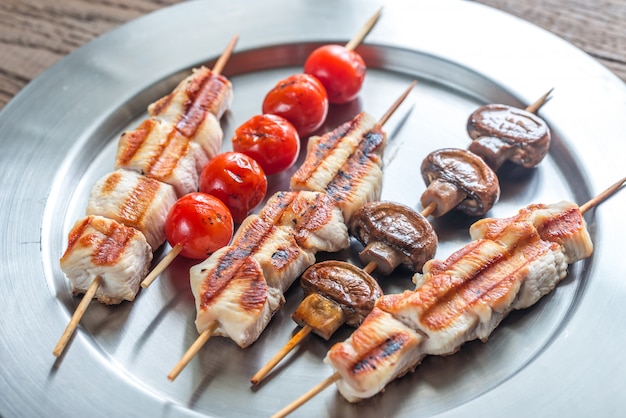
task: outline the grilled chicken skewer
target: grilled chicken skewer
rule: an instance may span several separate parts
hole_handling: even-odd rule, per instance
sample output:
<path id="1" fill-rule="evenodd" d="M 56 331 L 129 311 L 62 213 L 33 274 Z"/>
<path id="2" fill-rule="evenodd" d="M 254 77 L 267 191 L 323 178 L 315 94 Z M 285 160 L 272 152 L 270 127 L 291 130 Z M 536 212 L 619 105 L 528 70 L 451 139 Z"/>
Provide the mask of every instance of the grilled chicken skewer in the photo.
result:
<path id="1" fill-rule="evenodd" d="M 167 148 L 180 136 L 186 139 L 194 155 L 195 163 L 195 180 L 192 189 L 185 192 L 198 191 L 198 183 L 197 179 L 206 163 L 218 153 L 222 145 L 223 133 L 219 122 L 233 100 L 232 85 L 221 73 L 230 57 L 238 40 L 238 36 L 234 36 L 216 62 L 212 70 L 202 67 L 179 83 L 173 92 L 151 104 L 148 109 L 150 115 L 154 118 L 167 121 L 169 125 L 174 127 L 176 133 L 172 133 L 167 140 L 167 145 L 160 144 L 157 149 Z M 183 248 L 180 243 L 173 246 L 170 250 L 149 273 L 141 283 L 141 288 L 147 288 L 172 262 L 179 255 Z M 166 172 L 161 166 L 150 165 L 150 169 L 158 172 L 156 168 Z M 120 164 L 120 154 L 118 150 L 118 164 Z M 139 150 L 135 150 L 135 154 L 140 154 Z M 189 103 L 193 104 L 188 110 Z"/>
<path id="2" fill-rule="evenodd" d="M 566 201 L 552 205 L 530 205 L 511 218 L 503 219 L 482 219 L 473 225 L 469 232 L 474 240 L 449 257 L 446 261 L 429 261 L 424 268 L 424 274 L 416 276 L 417 290 L 381 297 L 372 311 L 357 330 L 345 342 L 337 344 L 328 352 L 325 361 L 337 369 L 335 373 L 276 414 L 274 418 L 285 417 L 331 384 L 336 382 L 341 393 L 351 403 L 374 395 L 382 390 L 388 382 L 414 369 L 426 354 L 449 354 L 456 351 L 464 342 L 475 338 L 486 339 L 509 311 L 529 307 L 552 290 L 567 273 L 567 265 L 592 255 L 593 247 L 582 215 L 619 191 L 626 182 L 626 177 L 580 207 Z"/>
<path id="3" fill-rule="evenodd" d="M 214 136 L 207 129 L 214 129 L 214 124 L 204 122 L 213 120 L 207 115 L 207 105 L 218 102 L 218 107 L 212 110 L 221 116 L 232 100 L 231 83 L 227 79 L 217 94 L 213 91 L 213 97 L 207 97 L 203 85 L 169 95 L 148 107 L 153 118 L 150 123 L 144 122 L 139 129 L 142 133 L 128 138 L 122 135 L 116 159 L 116 171 L 102 178 L 92 189 L 87 210 L 87 216 L 76 223 L 70 232 L 68 246 L 61 259 L 61 268 L 72 284 L 73 294 L 85 293 L 83 298 L 71 318 L 53 351 L 56 358 L 62 354 L 89 304 L 94 297 L 103 303 L 116 304 L 124 300 L 133 301 L 139 289 L 140 276 L 145 276 L 149 269 L 153 253 L 165 240 L 162 229 L 163 222 L 168 211 L 175 201 L 175 190 L 183 191 L 189 182 L 181 178 L 187 175 L 197 175 L 198 168 L 194 167 L 195 172 L 180 170 L 181 166 L 190 165 L 189 154 L 183 150 L 221 141 L 221 135 Z M 176 97 L 190 92 L 201 96 L 197 106 L 187 109 L 173 105 Z M 230 56 L 238 38 L 236 35 L 216 63 L 215 70 L 219 74 Z M 178 113 L 178 120 L 192 121 L 185 124 L 178 123 L 170 129 L 164 126 L 166 120 L 172 121 Z M 125 169 L 142 171 L 150 167 L 147 171 L 158 174 L 157 178 L 148 177 Z M 162 145 L 153 143 L 159 134 L 166 137 Z M 197 151 L 193 159 L 195 164 L 204 160 Z M 160 182 L 169 179 L 173 185 Z M 140 150 L 149 150 L 134 156 Z M 148 128 L 155 130 L 151 136 Z M 187 82 L 193 85 L 191 77 Z"/>
<path id="4" fill-rule="evenodd" d="M 292 180 L 293 192 L 278 192 L 281 194 L 308 196 L 312 193 L 330 205 L 340 215 L 319 219 L 310 225 L 335 231 L 335 242 L 324 242 L 318 239 L 309 244 L 296 245 L 292 242 L 295 237 L 313 235 L 312 231 L 305 230 L 296 219 L 286 218 L 275 215 L 288 206 L 284 203 L 273 209 L 270 199 L 260 213 L 261 221 L 254 214 L 245 219 L 231 245 L 215 253 L 204 262 L 191 268 L 190 275 L 197 311 L 196 325 L 200 336 L 174 367 L 167 377 L 173 381 L 212 334 L 227 336 L 243 348 L 252 344 L 264 329 L 272 315 L 281 307 L 284 300 L 283 293 L 304 270 L 315 262 L 314 254 L 318 251 L 337 251 L 350 245 L 345 222 L 346 212 L 354 212 L 354 205 L 378 198 L 382 181 L 381 158 L 386 136 L 372 118 L 362 113 L 332 132 L 321 137 L 310 137 L 307 158 Z M 239 306 L 244 303 L 245 289 L 256 281 L 260 284 L 264 308 L 245 313 Z M 263 246 L 267 243 L 286 247 L 281 249 L 283 263 L 296 266 L 287 270 L 270 259 L 261 271 L 256 265 L 258 257 L 264 257 Z M 381 120 L 385 122 L 413 88 L 415 81 L 395 102 Z M 298 257 L 294 252 L 310 254 L 312 258 L 293 264 Z M 288 210 L 303 211 L 306 205 L 299 204 Z M 278 225 L 284 230 L 282 236 L 273 232 Z M 321 208 L 315 205 L 309 209 L 319 214 Z M 233 257 L 239 261 L 235 267 L 231 266 Z M 243 237 L 248 240 L 239 244 L 237 237 Z M 229 317 L 238 315 L 239 319 L 231 322 Z M 289 219 L 283 224 L 276 224 L 280 219 Z M 266 213 L 271 215 L 268 220 L 263 221 Z M 264 226 L 254 226 L 260 221 Z M 240 248 L 247 248 L 242 254 Z M 284 248 L 292 248 L 290 253 Z M 313 181 L 309 178 L 318 175 Z"/>

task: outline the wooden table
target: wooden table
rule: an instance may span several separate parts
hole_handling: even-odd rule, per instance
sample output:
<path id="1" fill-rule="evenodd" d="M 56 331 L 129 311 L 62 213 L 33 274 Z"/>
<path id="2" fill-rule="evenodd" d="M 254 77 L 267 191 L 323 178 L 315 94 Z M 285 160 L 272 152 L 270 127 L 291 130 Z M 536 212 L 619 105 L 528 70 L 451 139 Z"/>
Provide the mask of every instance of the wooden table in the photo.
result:
<path id="1" fill-rule="evenodd" d="M 3 0 L 0 4 L 0 109 L 27 84 L 44 70 L 75 49 L 106 32 L 128 21 L 153 11 L 179 2 L 181 0 L 111 0 L 106 2 L 95 0 Z M 483 3 L 520 17 L 552 32 L 588 53 L 626 81 L 626 4 L 626 0 L 581 0 L 574 2 L 563 0 L 477 0 Z"/>

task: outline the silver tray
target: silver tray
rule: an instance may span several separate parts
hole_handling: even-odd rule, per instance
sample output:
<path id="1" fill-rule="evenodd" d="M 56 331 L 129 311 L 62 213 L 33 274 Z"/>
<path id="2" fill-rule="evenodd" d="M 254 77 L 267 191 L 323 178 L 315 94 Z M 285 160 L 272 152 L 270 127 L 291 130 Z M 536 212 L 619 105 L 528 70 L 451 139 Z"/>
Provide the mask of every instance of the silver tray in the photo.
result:
<path id="1" fill-rule="evenodd" d="M 179 259 L 148 289 L 140 292 L 135 302 L 112 307 L 92 303 L 64 354 L 56 361 L 51 352 L 80 299 L 73 297 L 58 264 L 71 224 L 84 213 L 88 191 L 96 179 L 111 170 L 119 133 L 140 123 L 150 102 L 166 93 L 195 66 L 212 63 L 235 33 L 241 38 L 225 72 L 233 82 L 236 101 L 223 123 L 227 139 L 236 126 L 260 111 L 263 95 L 282 77 L 299 71 L 306 55 L 319 43 L 347 42 L 380 6 L 380 1 L 248 1 L 236 5 L 223 0 L 186 2 L 140 18 L 93 41 L 56 64 L 24 89 L 0 114 L 1 226 L 0 416 L 28 416 L 227 416 L 231 417 L 270 416 L 332 372 L 321 360 L 332 343 L 346 338 L 352 329 L 342 328 L 328 343 L 311 334 L 257 389 L 250 388 L 249 379 L 298 329 L 289 316 L 302 298 L 296 285 L 286 293 L 287 303 L 254 345 L 243 350 L 225 338 L 213 337 L 173 383 L 165 377 L 197 335 L 193 321 L 196 313 L 186 276 L 191 260 Z M 391 138 L 386 152 L 383 199 L 397 201 L 419 209 L 419 197 L 424 189 L 418 167 L 426 154 L 441 147 L 468 147 L 465 123 L 470 112 L 483 103 L 498 102 L 526 106 L 554 86 L 553 98 L 540 112 L 553 129 L 554 138 L 548 158 L 536 170 L 507 172 L 502 175 L 502 197 L 489 216 L 510 216 L 525 204 L 566 199 L 581 203 L 625 175 L 621 152 L 625 137 L 626 87 L 619 79 L 579 50 L 548 33 L 518 19 L 469 1 L 385 1 L 383 15 L 360 49 L 370 68 L 359 102 L 331 109 L 327 130 L 362 109 L 379 116 L 414 78 L 421 82 L 386 126 Z M 567 278 L 535 307 L 510 315 L 492 335 L 489 343 L 469 342 L 454 356 L 426 358 L 417 371 L 391 383 L 383 394 L 351 406 L 331 387 L 293 414 L 297 416 L 371 417 L 390 416 L 616 416 L 626 408 L 626 362 L 622 361 L 626 291 L 622 253 L 626 226 L 620 213 L 626 199 L 622 193 L 586 215 L 596 248 L 593 256 L 572 266 Z M 436 257 L 443 258 L 468 241 L 467 227 L 474 220 L 454 213 L 434 221 L 441 243 Z M 410 273 L 401 270 L 392 277 L 379 279 L 388 293 L 410 288 Z M 270 190 L 286 189 L 289 172 L 270 178 Z M 357 261 L 353 248 L 338 254 L 320 255 Z"/>

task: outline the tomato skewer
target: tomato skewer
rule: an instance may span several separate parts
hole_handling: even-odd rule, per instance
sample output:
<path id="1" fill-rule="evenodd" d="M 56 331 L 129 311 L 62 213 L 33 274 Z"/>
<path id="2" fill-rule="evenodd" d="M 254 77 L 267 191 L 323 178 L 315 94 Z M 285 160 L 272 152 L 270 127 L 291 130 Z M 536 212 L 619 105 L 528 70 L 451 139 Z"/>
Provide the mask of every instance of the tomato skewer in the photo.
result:
<path id="1" fill-rule="evenodd" d="M 382 12 L 382 8 L 370 18 L 356 36 L 345 45 L 330 44 L 319 47 L 310 54 L 304 65 L 304 73 L 312 75 L 319 79 L 326 89 L 329 103 L 336 104 L 343 104 L 354 100 L 358 95 L 364 82 L 366 71 L 366 65 L 361 55 L 355 52 L 355 48 L 361 43 L 376 23 Z"/>

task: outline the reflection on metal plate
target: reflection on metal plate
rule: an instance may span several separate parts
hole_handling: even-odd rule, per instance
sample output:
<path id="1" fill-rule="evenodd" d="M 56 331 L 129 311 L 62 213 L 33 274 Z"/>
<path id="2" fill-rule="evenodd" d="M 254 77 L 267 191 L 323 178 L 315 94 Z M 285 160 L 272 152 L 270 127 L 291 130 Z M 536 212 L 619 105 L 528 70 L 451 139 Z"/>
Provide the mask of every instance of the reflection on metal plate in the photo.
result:
<path id="1" fill-rule="evenodd" d="M 58 265 L 70 226 L 84 213 L 88 193 L 95 180 L 112 169 L 119 134 L 143 120 L 147 104 L 166 93 L 196 65 L 212 62 L 236 31 L 241 37 L 235 53 L 225 70 L 235 89 L 234 105 L 222 122 L 227 138 L 239 124 L 260 111 L 263 96 L 279 80 L 298 71 L 310 50 L 324 42 L 346 42 L 379 5 L 375 1 L 252 2 L 234 11 L 225 0 L 182 3 L 125 25 L 89 44 L 51 68 L 13 100 L 0 115 L 3 179 L 1 200 L 3 241 L 1 295 L 4 307 L 0 343 L 0 413 L 4 416 L 212 416 L 269 416 L 333 372 L 321 360 L 332 343 L 346 338 L 352 330 L 345 326 L 327 342 L 311 335 L 255 389 L 250 388 L 249 378 L 298 330 L 290 315 L 303 297 L 297 285 L 288 290 L 285 304 L 256 343 L 244 350 L 225 338 L 213 337 L 173 383 L 165 376 L 196 337 L 194 303 L 189 289 L 188 268 L 196 262 L 178 258 L 150 288 L 141 292 L 135 302 L 112 307 L 92 303 L 64 355 L 55 362 L 52 349 L 77 303 Z M 370 68 L 358 101 L 333 108 L 323 130 L 331 129 L 363 109 L 379 117 L 414 78 L 420 82 L 384 128 L 391 134 L 385 157 L 383 198 L 419 209 L 419 198 L 425 187 L 418 169 L 427 153 L 442 147 L 466 148 L 469 140 L 464 125 L 470 113 L 484 102 L 501 102 L 523 107 L 554 86 L 554 97 L 541 112 L 553 129 L 554 138 L 549 156 L 536 170 L 501 173 L 502 198 L 488 215 L 509 216 L 528 203 L 569 199 L 580 203 L 624 175 L 615 152 L 626 108 L 626 89 L 620 81 L 581 52 L 550 35 L 512 17 L 472 3 L 459 1 L 419 2 L 397 0 L 386 2 L 380 21 L 359 49 Z M 454 356 L 426 358 L 416 371 L 391 383 L 383 394 L 354 405 L 346 403 L 334 388 L 327 389 L 293 415 L 354 417 L 499 415 L 524 416 L 555 410 L 570 415 L 610 412 L 625 402 L 610 395 L 625 392 L 625 366 L 612 359 L 625 338 L 614 318 L 624 317 L 624 284 L 617 280 L 618 240 L 625 234 L 617 197 L 587 216 L 597 251 L 592 257 L 571 267 L 569 275 L 554 292 L 526 311 L 512 313 L 486 343 L 469 342 Z M 433 221 L 440 240 L 437 257 L 444 258 L 469 240 L 467 229 L 474 219 L 454 213 Z M 409 272 L 401 269 L 389 277 L 378 277 L 386 293 L 412 288 Z M 287 188 L 290 171 L 270 178 L 270 192 Z M 356 242 L 350 249 L 320 258 L 342 258 L 358 264 Z M 582 96 L 586 103 L 604 102 L 604 110 L 581 108 Z M 578 394 L 592 398 L 588 403 L 570 399 Z M 594 368 L 579 361 L 593 356 Z M 154 256 L 161 257 L 168 249 L 163 247 Z M 502 36 L 487 36 L 500 29 Z"/>

